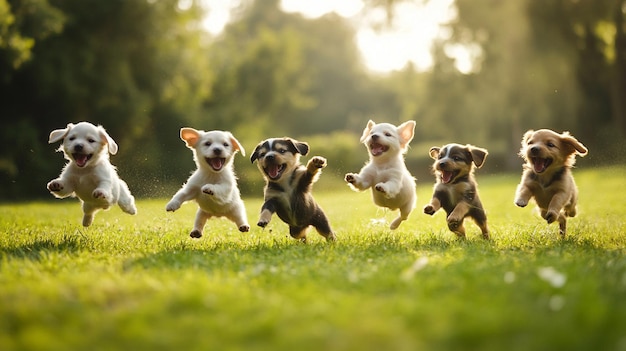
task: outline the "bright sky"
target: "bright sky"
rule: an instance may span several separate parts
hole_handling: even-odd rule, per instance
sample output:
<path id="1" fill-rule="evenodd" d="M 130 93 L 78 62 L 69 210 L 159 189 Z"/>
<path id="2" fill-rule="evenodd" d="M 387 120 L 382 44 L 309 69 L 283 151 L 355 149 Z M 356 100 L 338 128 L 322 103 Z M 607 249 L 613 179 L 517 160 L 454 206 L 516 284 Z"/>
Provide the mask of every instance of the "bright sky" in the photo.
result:
<path id="1" fill-rule="evenodd" d="M 282 9 L 287 12 L 297 12 L 309 18 L 316 18 L 332 11 L 353 21 L 357 26 L 357 35 L 356 40 L 366 66 L 371 70 L 377 72 L 386 72 L 401 69 L 411 60 L 419 70 L 427 70 L 432 66 L 431 45 L 434 39 L 448 36 L 449 32 L 441 26 L 454 19 L 456 15 L 454 0 L 438 0 L 403 2 L 396 5 L 392 26 L 374 30 L 374 24 L 385 23 L 387 15 L 383 9 L 368 9 L 367 14 L 362 11 L 364 6 L 363 0 L 281 0 Z M 240 5 L 239 0 L 204 0 L 210 11 L 205 23 L 206 29 L 215 34 L 219 33 L 228 21 L 230 9 Z M 457 58 L 457 68 L 462 72 L 471 70 L 469 59 L 460 47 L 447 53 Z"/>

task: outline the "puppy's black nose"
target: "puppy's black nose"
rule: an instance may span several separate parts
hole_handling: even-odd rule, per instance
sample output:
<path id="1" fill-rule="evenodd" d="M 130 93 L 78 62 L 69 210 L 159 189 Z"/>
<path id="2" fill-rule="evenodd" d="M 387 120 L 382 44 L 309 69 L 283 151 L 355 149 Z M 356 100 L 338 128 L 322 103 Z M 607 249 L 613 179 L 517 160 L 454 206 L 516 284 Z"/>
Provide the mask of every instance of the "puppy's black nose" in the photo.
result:
<path id="1" fill-rule="evenodd" d="M 530 150 L 533 155 L 535 155 L 539 153 L 540 152 L 540 148 L 536 146 L 533 147 L 532 146 Z"/>
<path id="2" fill-rule="evenodd" d="M 439 163 L 439 167 L 441 168 L 445 168 L 447 165 L 448 164 L 444 161 L 440 162 Z"/>
<path id="3" fill-rule="evenodd" d="M 377 139 L 378 141 L 379 136 L 377 134 L 373 134 L 372 136 L 372 140 L 376 141 Z"/>
<path id="4" fill-rule="evenodd" d="M 83 150 L 83 145 L 81 144 L 76 144 L 74 147 L 74 151 L 79 152 Z"/>
<path id="5" fill-rule="evenodd" d="M 218 149 L 214 149 L 213 152 L 216 155 L 221 155 L 222 153 L 222 149 L 216 148 Z"/>
<path id="6" fill-rule="evenodd" d="M 273 154 L 270 154 L 268 155 L 264 158 L 268 161 L 273 161 L 275 157 Z"/>

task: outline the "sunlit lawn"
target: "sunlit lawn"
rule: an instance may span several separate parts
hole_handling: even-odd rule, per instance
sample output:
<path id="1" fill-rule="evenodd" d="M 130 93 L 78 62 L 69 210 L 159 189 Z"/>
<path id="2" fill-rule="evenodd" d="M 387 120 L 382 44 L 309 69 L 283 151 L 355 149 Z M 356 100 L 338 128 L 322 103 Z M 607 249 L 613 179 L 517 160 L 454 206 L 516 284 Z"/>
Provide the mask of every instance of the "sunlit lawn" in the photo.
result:
<path id="1" fill-rule="evenodd" d="M 287 227 L 276 218 L 264 231 L 255 226 L 261 200 L 245 198 L 253 231 L 241 235 L 228 220 L 210 220 L 203 239 L 189 239 L 196 204 L 189 204 L 174 214 L 163 211 L 167 199 L 138 201 L 139 215 L 124 215 L 118 207 L 98 214 L 92 227 L 82 230 L 78 200 L 55 200 L 50 202 L 0 206 L 0 350 L 423 350 L 475 349 L 480 350 L 626 350 L 626 206 L 623 193 L 626 182 L 626 167 L 574 171 L 581 191 L 579 216 L 569 221 L 569 237 L 560 240 L 557 225 L 548 226 L 530 208 L 520 209 L 512 205 L 517 176 L 489 176 L 478 173 L 479 188 L 488 214 L 493 240 L 483 241 L 476 226 L 468 222 L 468 240 L 459 240 L 446 230 L 443 212 L 431 217 L 420 212 L 431 196 L 432 179 L 418 180 L 418 208 L 396 232 L 386 229 L 394 214 L 375 208 L 368 193 L 354 193 L 346 187 L 325 193 L 323 181 L 316 189 L 316 197 L 328 213 L 339 240 L 329 245 L 312 230 L 309 244 L 300 244 L 286 237 Z"/>

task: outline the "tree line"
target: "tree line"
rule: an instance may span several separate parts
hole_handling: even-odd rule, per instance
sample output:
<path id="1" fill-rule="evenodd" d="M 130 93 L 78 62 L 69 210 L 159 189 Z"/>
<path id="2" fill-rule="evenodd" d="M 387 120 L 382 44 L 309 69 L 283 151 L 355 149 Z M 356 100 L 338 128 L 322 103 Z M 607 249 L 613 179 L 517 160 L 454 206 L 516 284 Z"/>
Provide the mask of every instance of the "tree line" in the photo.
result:
<path id="1" fill-rule="evenodd" d="M 416 135 L 407 159 L 412 172 L 428 172 L 427 147 L 448 142 L 471 143 L 491 150 L 486 171 L 519 170 L 518 145 L 524 130 L 543 127 L 570 131 L 590 148 L 589 162 L 597 164 L 624 160 L 622 141 L 626 132 L 626 35 L 625 0 L 526 0 L 512 1 L 456 0 L 457 18 L 449 25 L 450 35 L 433 44 L 434 67 L 425 73 L 408 64 L 404 69 L 385 75 L 372 74 L 364 67 L 355 43 L 355 28 L 345 19 L 332 13 L 314 20 L 281 11 L 278 0 L 246 0 L 233 14 L 234 20 L 215 38 L 201 27 L 207 10 L 197 1 L 183 7 L 178 0 L 0 0 L 0 183 L 0 199 L 7 200 L 48 196 L 44 185 L 58 173 L 63 162 L 47 139 L 49 131 L 84 119 L 104 126 L 121 147 L 113 162 L 138 196 L 168 196 L 193 170 L 191 155 L 177 136 L 181 127 L 230 130 L 250 151 L 263 138 L 288 135 L 312 143 L 312 152 L 328 157 L 331 176 L 358 169 L 366 159 L 365 150 L 357 141 L 368 119 L 398 124 L 411 118 L 417 122 Z M 455 45 L 470 47 L 475 55 L 471 72 L 459 73 L 448 51 Z M 258 188 L 260 174 L 242 157 L 237 160 L 243 190 Z M 366 9 L 385 6 L 393 22 L 393 5 L 403 0 L 381 2 L 368 1 Z"/>

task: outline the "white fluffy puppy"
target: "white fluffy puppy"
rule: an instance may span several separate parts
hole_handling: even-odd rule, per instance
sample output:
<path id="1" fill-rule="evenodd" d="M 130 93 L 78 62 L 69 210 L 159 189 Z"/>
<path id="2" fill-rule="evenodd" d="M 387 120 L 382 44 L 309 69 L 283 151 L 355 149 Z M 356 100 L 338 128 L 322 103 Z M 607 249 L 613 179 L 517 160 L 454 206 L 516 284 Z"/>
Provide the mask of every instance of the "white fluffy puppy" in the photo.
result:
<path id="1" fill-rule="evenodd" d="M 245 157 L 245 150 L 238 141 L 230 132 L 222 131 L 212 131 L 206 132 L 189 128 L 181 128 L 180 137 L 192 151 L 197 169 L 183 186 L 172 198 L 166 206 L 166 211 L 174 211 L 180 208 L 181 204 L 187 201 L 195 200 L 199 207 L 197 212 L 193 229 L 190 234 L 191 237 L 197 238 L 201 237 L 207 220 L 212 217 L 225 217 L 234 222 L 238 227 L 239 231 L 246 232 L 250 230 L 243 201 L 240 196 L 233 167 L 233 157 L 238 150 Z"/>
<path id="2" fill-rule="evenodd" d="M 86 227 L 92 223 L 95 212 L 101 209 L 107 209 L 117 203 L 124 212 L 134 215 L 137 211 L 135 205 L 134 198 L 131 194 L 126 183 L 118 176 L 116 169 L 110 162 L 108 153 L 115 155 L 119 148 L 102 126 L 96 126 L 87 122 L 81 122 L 75 125 L 70 122 L 65 129 L 58 129 L 51 132 L 49 138 L 49 143 L 55 143 L 63 138 L 63 142 L 58 151 L 63 151 L 65 159 L 70 160 L 63 169 L 61 175 L 47 184 L 48 190 L 58 198 L 64 198 L 69 196 L 78 197 L 81 201 L 84 215 L 82 224 Z"/>
<path id="3" fill-rule="evenodd" d="M 361 170 L 359 174 L 349 173 L 345 175 L 345 180 L 354 190 L 361 191 L 372 187 L 373 200 L 376 205 L 394 210 L 399 209 L 401 214 L 391 223 L 390 228 L 395 229 L 407 218 L 415 206 L 416 196 L 415 180 L 406 167 L 403 156 L 408 149 L 408 145 L 413 138 L 416 122 L 408 121 L 397 126 L 387 123 L 377 124 L 370 120 L 367 125 L 360 140 L 367 148 L 369 152 L 369 161 Z"/>

